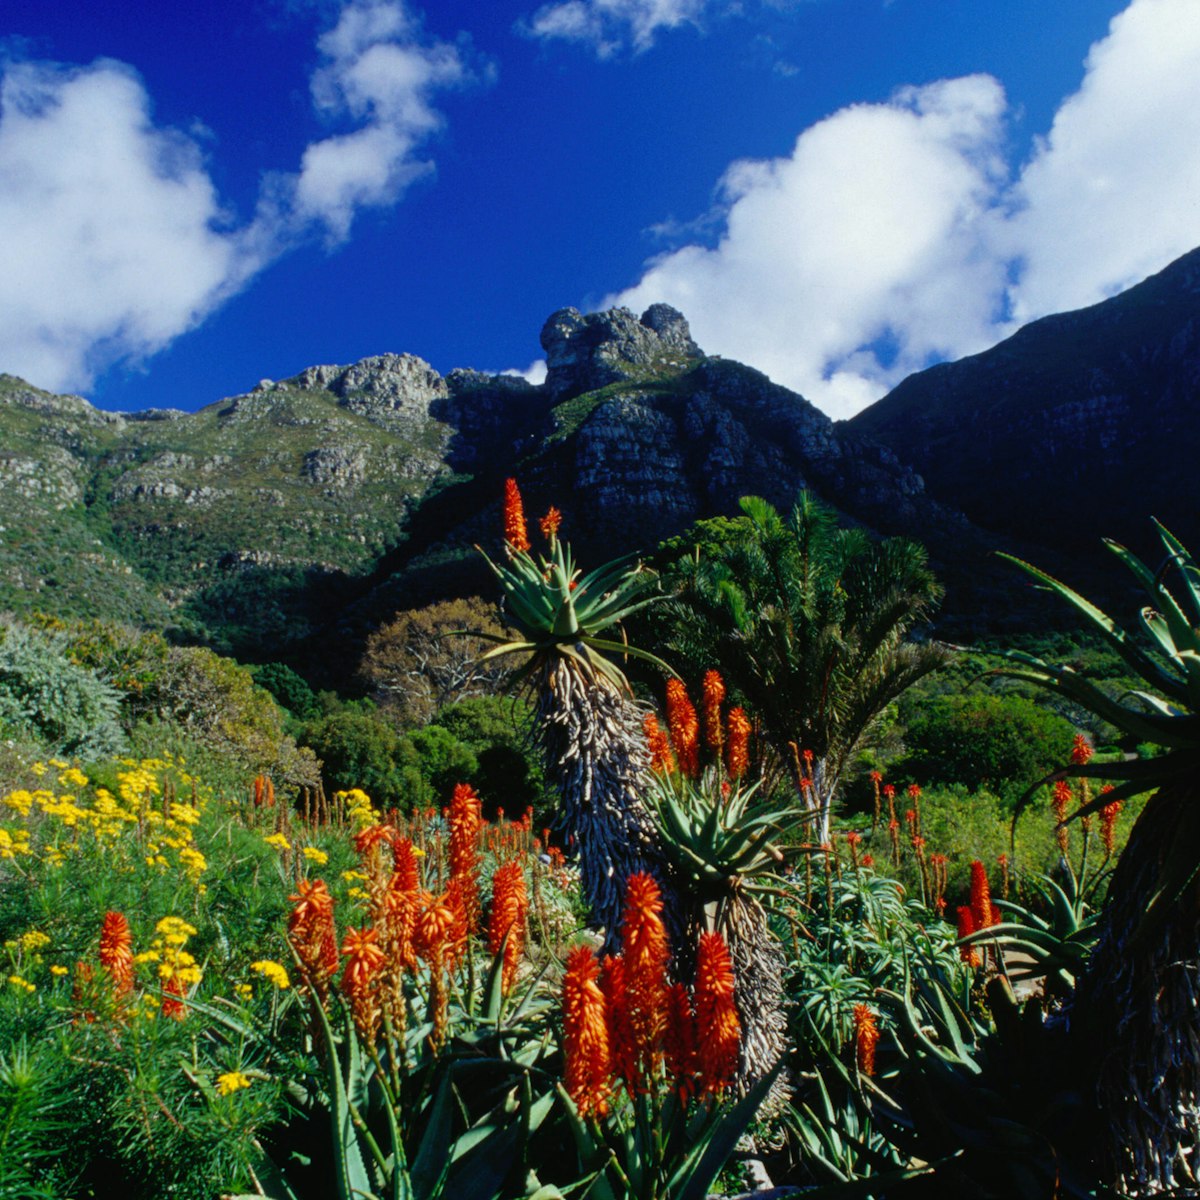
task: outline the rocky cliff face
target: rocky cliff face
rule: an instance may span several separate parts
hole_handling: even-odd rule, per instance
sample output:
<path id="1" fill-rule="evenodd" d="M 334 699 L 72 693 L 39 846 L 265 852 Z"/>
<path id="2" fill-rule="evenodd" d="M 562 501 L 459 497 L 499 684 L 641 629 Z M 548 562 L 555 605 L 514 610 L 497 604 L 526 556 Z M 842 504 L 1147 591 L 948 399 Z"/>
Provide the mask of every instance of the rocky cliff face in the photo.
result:
<path id="1" fill-rule="evenodd" d="M 1194 436 L 1182 398 L 1195 394 L 1196 326 L 1174 321 L 1169 336 L 1151 337 L 1162 316 L 1139 310 L 1146 331 L 1136 350 L 1101 354 L 1120 342 L 1115 325 L 1098 334 L 1085 387 L 1054 390 L 1054 403 L 1014 407 L 1004 399 L 1046 344 L 1081 348 L 1080 314 L 1041 323 L 1002 354 L 926 373 L 920 404 L 905 405 L 903 388 L 854 424 L 836 425 L 805 400 L 742 364 L 703 356 L 679 311 L 657 304 L 638 317 L 624 309 L 584 315 L 569 307 L 552 315 L 541 332 L 549 369 L 544 385 L 462 369 L 444 377 L 413 355 L 378 355 L 350 365 L 312 367 L 285 381 L 270 381 L 190 415 L 163 409 L 123 416 L 98 412 L 78 397 L 56 397 L 0 375 L 0 607 L 105 615 L 168 625 L 250 655 L 277 658 L 293 642 L 335 627 L 354 605 L 359 625 L 442 592 L 487 587 L 471 544 L 496 541 L 502 480 L 512 473 L 520 479 L 531 517 L 553 503 L 565 512 L 567 533 L 585 557 L 649 550 L 696 519 L 733 512 L 741 495 L 756 493 L 785 508 L 806 487 L 853 519 L 883 532 L 918 535 L 947 568 L 965 608 L 1001 574 L 986 553 L 997 544 L 942 498 L 994 505 L 998 462 L 1003 484 L 1014 478 L 1019 455 L 1000 456 L 999 444 L 1027 447 L 1037 419 L 1041 470 L 1049 457 L 1054 481 L 1085 479 L 1085 454 L 1114 465 L 1128 456 L 1129 426 L 1147 401 L 1124 382 L 1158 372 L 1176 402 L 1169 437 Z M 952 458 L 961 488 L 945 486 L 945 459 Z M 971 407 L 961 407 L 963 388 L 980 393 Z"/>
<path id="2" fill-rule="evenodd" d="M 1148 549 L 1149 515 L 1156 515 L 1190 546 L 1200 546 L 1200 495 L 1190 454 L 1200 443 L 1200 253 L 1197 249 L 1125 293 L 1090 308 L 1037 321 L 987 352 L 911 376 L 881 401 L 849 421 L 847 431 L 883 443 L 922 472 L 931 493 L 991 529 L 1073 551 L 1109 536 Z"/>

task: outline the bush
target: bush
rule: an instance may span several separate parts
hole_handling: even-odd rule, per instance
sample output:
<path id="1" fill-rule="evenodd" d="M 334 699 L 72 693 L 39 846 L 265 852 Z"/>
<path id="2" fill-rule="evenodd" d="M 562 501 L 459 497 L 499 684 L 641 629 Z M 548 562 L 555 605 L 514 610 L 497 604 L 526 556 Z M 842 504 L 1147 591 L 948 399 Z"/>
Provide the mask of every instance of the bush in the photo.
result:
<path id="1" fill-rule="evenodd" d="M 1075 730 L 1067 720 L 1018 695 L 972 693 L 935 697 L 910 724 L 907 733 L 908 757 L 899 769 L 923 785 L 961 785 L 971 791 L 988 790 L 1012 806 L 1031 785 L 1069 760 Z"/>
<path id="2" fill-rule="evenodd" d="M 124 746 L 124 735 L 119 722 L 120 694 L 93 672 L 69 660 L 65 635 L 53 630 L 39 631 L 11 621 L 0 625 L 0 724 L 19 736 L 36 738 L 52 753 L 89 759 L 118 752 Z"/>

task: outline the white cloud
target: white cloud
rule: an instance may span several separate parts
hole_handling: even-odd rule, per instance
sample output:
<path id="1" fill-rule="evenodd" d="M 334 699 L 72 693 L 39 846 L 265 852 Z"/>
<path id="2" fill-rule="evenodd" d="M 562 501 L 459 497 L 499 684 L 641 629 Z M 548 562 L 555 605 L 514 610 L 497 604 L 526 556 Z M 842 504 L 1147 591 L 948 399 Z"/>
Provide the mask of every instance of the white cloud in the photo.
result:
<path id="1" fill-rule="evenodd" d="M 711 6 L 710 0 L 557 0 L 539 8 L 521 27 L 528 35 L 545 40 L 563 40 L 585 43 L 601 58 L 608 58 L 628 47 L 638 54 L 650 48 L 658 31 L 688 24 L 696 25 Z"/>
<path id="2" fill-rule="evenodd" d="M 690 244 L 651 261 L 640 283 L 608 300 L 638 309 L 661 299 L 683 310 L 704 349 L 751 362 L 837 416 L 848 416 L 930 361 L 977 352 L 1035 316 L 1095 302 L 1143 277 L 1200 243 L 1200 25 L 1194 0 L 1135 0 L 1088 55 L 1085 83 L 1061 106 L 1050 134 L 1014 178 L 1007 176 L 1001 155 L 1006 115 L 1003 91 L 995 80 L 978 75 L 899 91 L 888 104 L 846 108 L 803 132 L 788 158 L 732 164 L 721 183 L 725 225 L 715 246 Z"/>
<path id="3" fill-rule="evenodd" d="M 504 375 L 522 378 L 533 385 L 538 386 L 545 382 L 548 371 L 548 366 L 545 359 L 536 359 L 524 370 L 512 368 L 499 372 Z"/>
<path id="4" fill-rule="evenodd" d="M 345 6 L 335 27 L 318 42 L 324 61 L 312 80 L 313 104 L 322 115 L 355 124 L 307 147 L 298 174 L 268 176 L 257 218 L 238 228 L 225 212 L 206 167 L 198 137 L 154 125 L 149 97 L 133 69 L 108 59 L 81 68 L 34 61 L 9 65 L 0 76 L 0 243 L 4 248 L 4 287 L 0 289 L 0 369 L 50 389 L 85 389 L 99 371 L 117 361 L 145 359 L 194 326 L 279 254 L 298 243 L 316 223 L 332 241 L 346 237 L 358 207 L 394 203 L 411 180 L 431 168 L 418 151 L 441 122 L 429 99 L 436 90 L 461 84 L 469 75 L 455 47 L 426 41 L 402 4 L 361 1 Z"/>

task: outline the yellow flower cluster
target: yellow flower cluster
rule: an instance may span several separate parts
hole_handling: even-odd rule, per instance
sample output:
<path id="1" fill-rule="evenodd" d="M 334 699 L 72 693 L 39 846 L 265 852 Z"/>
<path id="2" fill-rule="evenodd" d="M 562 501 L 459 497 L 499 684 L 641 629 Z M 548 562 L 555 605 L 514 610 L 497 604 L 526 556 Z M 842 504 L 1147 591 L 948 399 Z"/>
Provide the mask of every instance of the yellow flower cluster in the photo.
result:
<path id="1" fill-rule="evenodd" d="M 346 791 L 335 792 L 334 801 L 344 805 L 347 814 L 357 831 L 361 831 L 381 822 L 381 816 L 374 807 L 369 797 L 362 789 L 356 788 Z"/>
<path id="2" fill-rule="evenodd" d="M 203 802 L 187 803 L 173 800 L 164 806 L 156 801 L 164 793 L 160 778 L 168 769 L 183 785 L 193 782 L 170 755 L 146 760 L 121 759 L 118 764 L 116 794 L 102 786 L 94 786 L 82 771 L 58 760 L 34 764 L 31 771 L 43 781 L 51 768 L 57 769 L 58 792 L 47 787 L 14 790 L 0 798 L 0 811 L 7 810 L 23 820 L 21 826 L 0 827 L 0 860 L 27 854 L 57 868 L 90 844 L 106 852 L 115 849 L 126 865 L 113 864 L 115 870 L 132 871 L 130 854 L 161 873 L 180 868 L 195 885 L 208 866 L 204 855 L 194 845 L 193 830 L 202 819 Z M 90 797 L 82 790 L 92 788 Z"/>
<path id="3" fill-rule="evenodd" d="M 287 989 L 291 984 L 286 970 L 280 963 L 270 960 L 260 960 L 251 964 L 251 969 L 262 975 L 279 990 Z"/>
<path id="4" fill-rule="evenodd" d="M 280 851 L 289 851 L 292 847 L 283 833 L 274 833 L 263 837 L 266 844 Z"/>
<path id="5" fill-rule="evenodd" d="M 315 847 L 305 846 L 302 852 L 305 859 L 315 865 L 320 866 L 326 865 L 329 860 L 329 855 L 325 852 Z"/>
<path id="6" fill-rule="evenodd" d="M 241 1072 L 226 1072 L 217 1077 L 217 1090 L 220 1095 L 227 1096 L 237 1091 L 251 1086 L 251 1080 L 247 1075 Z"/>
<path id="7" fill-rule="evenodd" d="M 158 977 L 164 985 L 174 979 L 186 987 L 191 987 L 199 983 L 203 974 L 194 957 L 183 948 L 190 937 L 197 933 L 196 928 L 179 917 L 169 916 L 159 921 L 155 928 L 156 936 L 150 949 L 135 956 L 135 963 L 158 963 Z"/>

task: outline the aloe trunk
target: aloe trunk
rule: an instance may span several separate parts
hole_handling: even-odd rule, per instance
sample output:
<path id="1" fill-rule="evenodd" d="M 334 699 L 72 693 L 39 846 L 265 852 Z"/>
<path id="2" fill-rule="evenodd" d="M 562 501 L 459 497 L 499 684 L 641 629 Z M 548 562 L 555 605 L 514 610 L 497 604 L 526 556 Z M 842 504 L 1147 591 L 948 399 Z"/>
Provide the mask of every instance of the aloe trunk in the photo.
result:
<path id="1" fill-rule="evenodd" d="M 630 875 L 644 870 L 654 876 L 663 891 L 665 916 L 674 945 L 680 945 L 688 925 L 685 905 L 673 888 L 656 827 L 641 797 L 650 767 L 639 708 L 599 675 L 587 678 L 566 658 L 549 659 L 539 681 L 535 711 L 536 733 L 544 755 L 547 777 L 562 798 L 557 826 L 569 849 L 578 854 L 583 894 L 594 923 L 605 931 L 606 947 L 614 949 L 625 896 L 625 884 Z"/>
<path id="2" fill-rule="evenodd" d="M 1200 800 L 1200 785 L 1161 788 L 1135 826 L 1112 880 L 1102 933 L 1085 974 L 1080 978 L 1073 1008 L 1073 1033 L 1080 1042 L 1080 1061 L 1095 1062 L 1095 1089 L 1101 1133 L 1096 1153 L 1104 1172 L 1123 1196 L 1197 1195 L 1200 1161 L 1200 881 L 1194 880 L 1176 901 L 1153 937 L 1134 937 L 1146 914 L 1146 903 L 1181 832 L 1195 823 Z"/>

